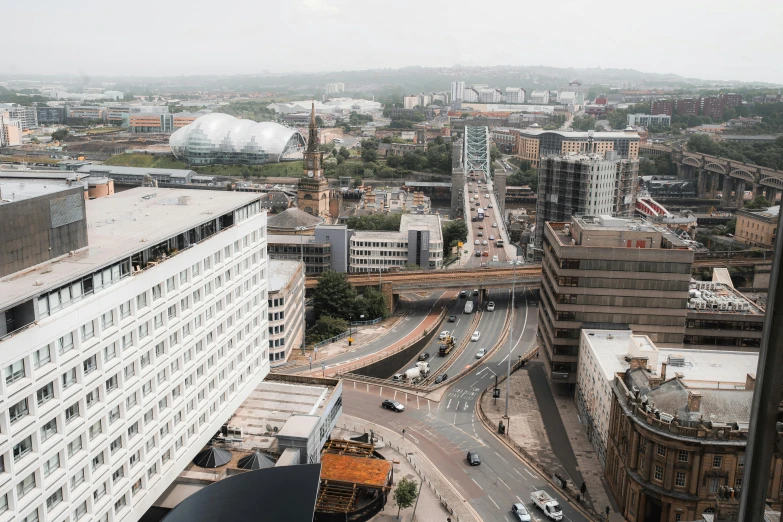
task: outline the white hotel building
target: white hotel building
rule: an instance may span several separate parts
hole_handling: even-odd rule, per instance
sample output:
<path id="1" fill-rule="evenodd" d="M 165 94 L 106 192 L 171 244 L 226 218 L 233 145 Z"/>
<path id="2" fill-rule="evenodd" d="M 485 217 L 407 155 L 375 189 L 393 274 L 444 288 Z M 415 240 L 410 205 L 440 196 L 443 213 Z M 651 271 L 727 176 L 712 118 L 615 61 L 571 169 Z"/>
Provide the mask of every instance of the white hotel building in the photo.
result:
<path id="1" fill-rule="evenodd" d="M 89 246 L 0 279 L 0 317 L 24 308 L 35 320 L 0 337 L 0 521 L 137 521 L 268 374 L 266 218 L 256 194 L 218 191 L 137 188 L 85 203 Z"/>

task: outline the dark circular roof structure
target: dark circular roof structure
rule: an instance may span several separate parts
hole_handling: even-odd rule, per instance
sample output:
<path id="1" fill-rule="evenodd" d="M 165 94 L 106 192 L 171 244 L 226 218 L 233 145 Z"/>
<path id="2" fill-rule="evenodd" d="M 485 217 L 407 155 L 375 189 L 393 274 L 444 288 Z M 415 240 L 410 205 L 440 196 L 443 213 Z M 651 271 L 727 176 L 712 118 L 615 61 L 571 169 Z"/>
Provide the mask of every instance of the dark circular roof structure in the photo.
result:
<path id="1" fill-rule="evenodd" d="M 194 465 L 204 468 L 215 468 L 223 466 L 227 464 L 231 461 L 233 456 L 230 451 L 211 446 L 198 454 L 193 461 Z"/>
<path id="2" fill-rule="evenodd" d="M 242 458 L 238 462 L 238 467 L 242 469 L 253 470 L 271 468 L 275 466 L 275 462 L 269 457 L 256 450 L 255 452 Z"/>
<path id="3" fill-rule="evenodd" d="M 312 215 L 297 208 L 290 208 L 280 213 L 269 217 L 267 223 L 268 230 L 295 231 L 297 227 L 313 228 L 318 225 L 324 222 L 323 218 Z"/>

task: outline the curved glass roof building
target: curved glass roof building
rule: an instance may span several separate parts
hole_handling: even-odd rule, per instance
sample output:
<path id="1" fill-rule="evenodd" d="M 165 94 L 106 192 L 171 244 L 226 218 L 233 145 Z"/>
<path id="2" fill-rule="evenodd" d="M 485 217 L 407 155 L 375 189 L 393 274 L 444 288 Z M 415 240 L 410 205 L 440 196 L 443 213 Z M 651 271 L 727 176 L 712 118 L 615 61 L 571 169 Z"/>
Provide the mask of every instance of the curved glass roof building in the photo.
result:
<path id="1" fill-rule="evenodd" d="M 257 122 L 239 119 L 227 114 L 211 113 L 200 117 L 190 124 L 175 131 L 170 138 L 170 148 L 176 157 L 191 165 L 230 164 L 244 164 L 255 165 L 286 160 L 301 159 L 306 143 L 301 133 L 294 129 L 272 122 Z"/>

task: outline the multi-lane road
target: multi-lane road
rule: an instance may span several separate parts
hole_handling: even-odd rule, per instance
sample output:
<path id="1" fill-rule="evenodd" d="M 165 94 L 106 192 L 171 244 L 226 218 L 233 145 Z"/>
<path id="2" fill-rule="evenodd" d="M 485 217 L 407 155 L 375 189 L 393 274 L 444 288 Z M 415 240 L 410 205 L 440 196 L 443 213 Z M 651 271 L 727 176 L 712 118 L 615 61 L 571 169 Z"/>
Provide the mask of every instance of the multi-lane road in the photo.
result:
<path id="1" fill-rule="evenodd" d="M 451 383 L 439 402 L 398 391 L 388 387 L 349 382 L 344 385 L 344 405 L 346 413 L 381 425 L 400 433 L 405 432 L 473 507 L 485 521 L 513 520 L 510 509 L 514 503 L 523 502 L 530 508 L 530 492 L 544 488 L 559 500 L 563 508 L 565 521 L 586 520 L 579 512 L 566 503 L 563 497 L 532 468 L 519 459 L 509 448 L 487 431 L 475 414 L 475 407 L 482 391 L 494 381 L 496 375 L 506 373 L 507 363 L 528 352 L 533 347 L 537 322 L 537 307 L 528 305 L 524 291 L 520 288 L 515 299 L 514 334 L 509 345 L 505 343 L 494 353 L 463 377 Z M 489 291 L 489 299 L 497 303 L 495 312 L 484 312 L 477 327 L 481 334 L 480 342 L 470 342 L 448 371 L 452 375 L 473 362 L 478 348 L 491 348 L 501 336 L 506 312 L 510 302 L 510 291 Z M 459 313 L 466 300 L 458 298 L 451 306 L 460 321 L 452 324 L 459 341 L 472 332 L 470 325 L 471 316 Z M 393 398 L 406 403 L 406 410 L 400 414 L 380 408 L 381 398 Z M 469 466 L 466 461 L 467 450 L 477 450 L 483 462 L 478 466 Z M 428 346 L 435 373 L 440 358 L 434 355 L 435 346 Z M 534 519 L 543 519 L 541 512 L 531 508 Z"/>
<path id="2" fill-rule="evenodd" d="M 466 220 L 469 227 L 468 241 L 463 248 L 471 253 L 470 261 L 465 264 L 470 267 L 477 267 L 488 264 L 506 263 L 507 257 L 504 248 L 496 245 L 498 239 L 508 240 L 502 236 L 502 223 L 494 206 L 491 194 L 491 188 L 487 186 L 486 176 L 482 173 L 478 173 L 466 180 L 465 194 L 468 201 L 468 214 Z M 482 209 L 486 215 L 483 220 L 473 221 L 473 217 L 478 217 L 478 209 Z M 482 252 L 480 256 L 476 256 L 476 251 Z M 475 182 L 470 178 L 476 177 Z M 494 260 L 497 255 L 497 261 Z"/>

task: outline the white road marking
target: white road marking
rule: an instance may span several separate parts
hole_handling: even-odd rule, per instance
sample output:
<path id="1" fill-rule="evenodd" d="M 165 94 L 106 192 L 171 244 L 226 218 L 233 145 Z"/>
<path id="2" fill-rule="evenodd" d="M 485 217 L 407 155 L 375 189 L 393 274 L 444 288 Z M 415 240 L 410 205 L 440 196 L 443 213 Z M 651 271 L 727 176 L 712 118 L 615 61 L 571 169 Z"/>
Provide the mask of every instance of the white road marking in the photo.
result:
<path id="1" fill-rule="evenodd" d="M 427 403 L 428 405 L 428 411 L 431 415 L 431 402 L 429 399 Z"/>
<path id="2" fill-rule="evenodd" d="M 417 409 L 419 409 L 420 408 L 419 403 L 419 397 L 418 394 L 416 399 L 417 401 Z"/>
<path id="3" fill-rule="evenodd" d="M 537 477 L 528 470 L 526 468 L 525 470 L 532 478 L 536 479 Z"/>
<path id="4" fill-rule="evenodd" d="M 488 495 L 487 494 L 487 498 L 489 498 L 496 507 L 496 508 L 500 509 L 500 508 L 496 502 Z"/>
<path id="5" fill-rule="evenodd" d="M 525 476 L 521 474 L 522 473 L 518 471 L 518 470 L 514 468 L 514 471 L 518 473 L 522 479 L 526 481 L 527 480 Z"/>
<path id="6" fill-rule="evenodd" d="M 453 421 L 454 426 L 456 426 L 456 422 L 457 414 L 456 412 L 454 415 L 454 423 Z"/>
<path id="7" fill-rule="evenodd" d="M 447 404 L 447 409 L 449 408 L 451 403 L 452 399 L 450 398 Z"/>
<path id="8" fill-rule="evenodd" d="M 476 485 L 483 491 L 483 489 L 475 479 L 471 478 Z"/>
<path id="9" fill-rule="evenodd" d="M 479 382 L 478 380 L 476 381 L 475 382 L 471 384 L 471 388 L 472 387 Z"/>
<path id="10" fill-rule="evenodd" d="M 505 481 L 503 481 L 503 479 L 498 476 L 497 478 L 510 490 L 511 490 L 511 489 Z"/>
<path id="11" fill-rule="evenodd" d="M 508 464 L 508 461 L 499 454 L 496 452 L 495 452 L 498 457 L 502 460 Z"/>
<path id="12" fill-rule="evenodd" d="M 467 410 L 469 407 L 469 405 L 467 401 L 466 401 L 464 405 L 464 406 L 463 410 Z"/>
<path id="13" fill-rule="evenodd" d="M 461 401 L 458 401 L 456 407 L 457 410 L 459 410 L 459 406 Z"/>
<path id="14" fill-rule="evenodd" d="M 500 364 L 504 362 L 509 358 L 509 354 L 508 354 L 497 364 Z"/>

